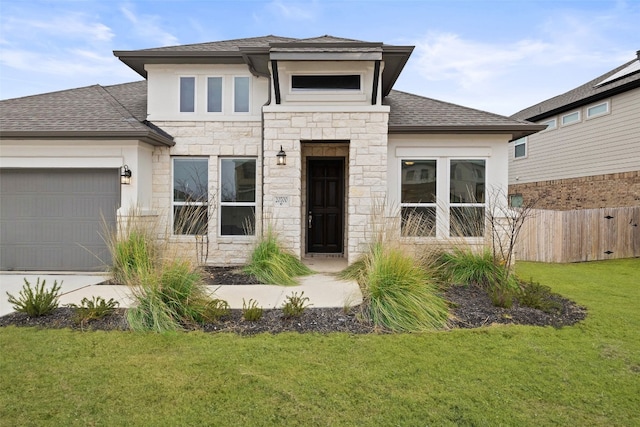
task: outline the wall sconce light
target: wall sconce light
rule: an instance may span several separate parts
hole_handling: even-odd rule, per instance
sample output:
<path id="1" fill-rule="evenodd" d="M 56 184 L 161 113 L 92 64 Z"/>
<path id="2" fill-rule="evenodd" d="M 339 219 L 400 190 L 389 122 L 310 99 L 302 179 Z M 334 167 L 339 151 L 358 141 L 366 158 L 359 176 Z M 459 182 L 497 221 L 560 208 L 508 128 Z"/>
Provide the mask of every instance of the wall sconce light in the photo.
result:
<path id="1" fill-rule="evenodd" d="M 122 167 L 122 171 L 120 176 L 120 180 L 121 184 L 128 185 L 131 183 L 132 172 L 131 171 L 126 164 Z"/>
<path id="2" fill-rule="evenodd" d="M 281 145 L 280 151 L 277 154 L 277 165 L 286 165 L 286 154 L 283 150 Z"/>

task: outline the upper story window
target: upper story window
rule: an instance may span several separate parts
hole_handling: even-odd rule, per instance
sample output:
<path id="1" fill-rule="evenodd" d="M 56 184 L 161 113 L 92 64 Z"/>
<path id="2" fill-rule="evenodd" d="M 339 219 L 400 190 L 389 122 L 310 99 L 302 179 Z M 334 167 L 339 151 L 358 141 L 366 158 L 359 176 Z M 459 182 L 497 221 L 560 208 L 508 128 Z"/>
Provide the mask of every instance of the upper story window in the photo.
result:
<path id="1" fill-rule="evenodd" d="M 587 108 L 587 118 L 590 118 L 598 116 L 605 114 L 609 112 L 609 102 L 604 102 L 599 104 L 591 106 Z"/>
<path id="2" fill-rule="evenodd" d="M 195 77 L 180 77 L 180 112 L 195 112 Z"/>
<path id="3" fill-rule="evenodd" d="M 291 80 L 292 90 L 309 90 L 313 91 L 332 90 L 361 90 L 361 75 L 292 75 Z"/>
<path id="4" fill-rule="evenodd" d="M 523 137 L 518 139 L 514 141 L 514 158 L 518 159 L 519 158 L 525 158 L 527 155 L 527 137 Z"/>
<path id="5" fill-rule="evenodd" d="M 580 111 L 575 111 L 573 112 L 562 116 L 561 121 L 562 125 L 567 125 L 579 122 L 580 120 Z"/>
<path id="6" fill-rule="evenodd" d="M 222 112 L 222 83 L 223 81 L 222 77 L 207 77 L 207 112 Z"/>
<path id="7" fill-rule="evenodd" d="M 234 77 L 234 112 L 250 112 L 250 77 Z"/>
<path id="8" fill-rule="evenodd" d="M 552 130 L 557 128 L 557 119 L 555 118 L 553 118 L 540 123 L 542 125 L 546 125 L 547 127 L 544 131 Z"/>

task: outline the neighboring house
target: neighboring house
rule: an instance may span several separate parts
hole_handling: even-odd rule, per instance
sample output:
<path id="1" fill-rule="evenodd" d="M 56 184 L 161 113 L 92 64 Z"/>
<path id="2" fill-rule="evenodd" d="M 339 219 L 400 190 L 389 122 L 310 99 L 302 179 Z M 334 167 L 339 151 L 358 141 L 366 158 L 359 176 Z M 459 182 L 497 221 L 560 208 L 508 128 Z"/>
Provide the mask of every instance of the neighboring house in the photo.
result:
<path id="1" fill-rule="evenodd" d="M 310 39 L 262 37 L 143 50 L 114 52 L 123 62 L 144 77 L 145 81 L 105 87 L 94 86 L 0 102 L 1 269 L 63 270 L 100 268 L 100 262 L 90 254 L 105 253 L 96 238 L 104 216 L 110 225 L 125 217 L 135 208 L 166 226 L 170 244 L 187 254 L 206 253 L 208 264 L 244 264 L 262 230 L 271 225 L 288 248 L 299 257 L 330 254 L 353 262 L 371 243 L 379 208 L 385 204 L 386 221 L 400 240 L 411 244 L 449 238 L 458 217 L 465 213 L 482 221 L 489 189 L 507 193 L 509 141 L 533 134 L 544 127 L 391 89 L 412 52 L 413 46 L 393 46 L 326 36 Z M 400 219 L 419 212 L 428 225 L 419 236 L 401 236 Z M 471 242 L 482 242 L 483 237 L 467 226 L 461 228 Z M 128 184 L 119 184 L 126 164 L 131 174 Z"/>
<path id="2" fill-rule="evenodd" d="M 570 91 L 525 109 L 513 115 L 513 119 L 530 121 L 546 126 L 546 130 L 513 141 L 509 155 L 509 193 L 517 200 L 522 200 L 526 203 L 536 200 L 539 208 L 557 210 L 588 209 L 611 207 L 640 206 L 640 50 L 638 57 L 603 75 Z"/>

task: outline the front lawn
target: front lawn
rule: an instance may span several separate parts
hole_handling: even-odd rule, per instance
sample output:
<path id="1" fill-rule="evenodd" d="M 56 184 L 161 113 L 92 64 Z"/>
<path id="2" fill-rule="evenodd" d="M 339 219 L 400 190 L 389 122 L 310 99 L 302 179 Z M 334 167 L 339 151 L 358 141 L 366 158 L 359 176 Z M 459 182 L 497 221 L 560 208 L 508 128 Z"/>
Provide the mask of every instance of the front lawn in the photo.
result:
<path id="1" fill-rule="evenodd" d="M 119 425 L 293 425 L 298 426 L 327 425 L 640 425 L 640 384 L 640 259 L 563 265 L 520 263 L 517 271 L 523 279 L 533 278 L 588 308 L 588 318 L 576 326 L 560 329 L 520 326 L 506 326 L 416 334 L 364 335 L 333 334 L 325 335 L 291 333 L 245 337 L 228 334 L 183 333 L 81 332 L 0 327 L 0 426 Z"/>

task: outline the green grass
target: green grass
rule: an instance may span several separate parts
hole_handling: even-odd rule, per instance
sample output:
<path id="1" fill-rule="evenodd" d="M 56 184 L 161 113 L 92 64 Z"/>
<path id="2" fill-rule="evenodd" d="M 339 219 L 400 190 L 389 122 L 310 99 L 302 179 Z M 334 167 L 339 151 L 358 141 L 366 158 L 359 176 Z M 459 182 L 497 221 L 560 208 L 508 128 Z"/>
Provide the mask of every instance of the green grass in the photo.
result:
<path id="1" fill-rule="evenodd" d="M 395 425 L 480 426 L 512 425 L 525 426 L 567 425 L 626 426 L 640 425 L 640 322 L 638 274 L 640 259 L 564 265 L 521 263 L 516 270 L 524 280 L 533 279 L 589 308 L 588 318 L 576 326 L 562 329 L 510 326 L 431 333 L 352 336 L 345 334 L 315 335 L 284 334 L 243 337 L 230 334 L 209 335 L 202 333 L 147 334 L 127 332 L 80 332 L 15 328 L 0 328 L 0 426 L 224 425 L 237 426 Z"/>

